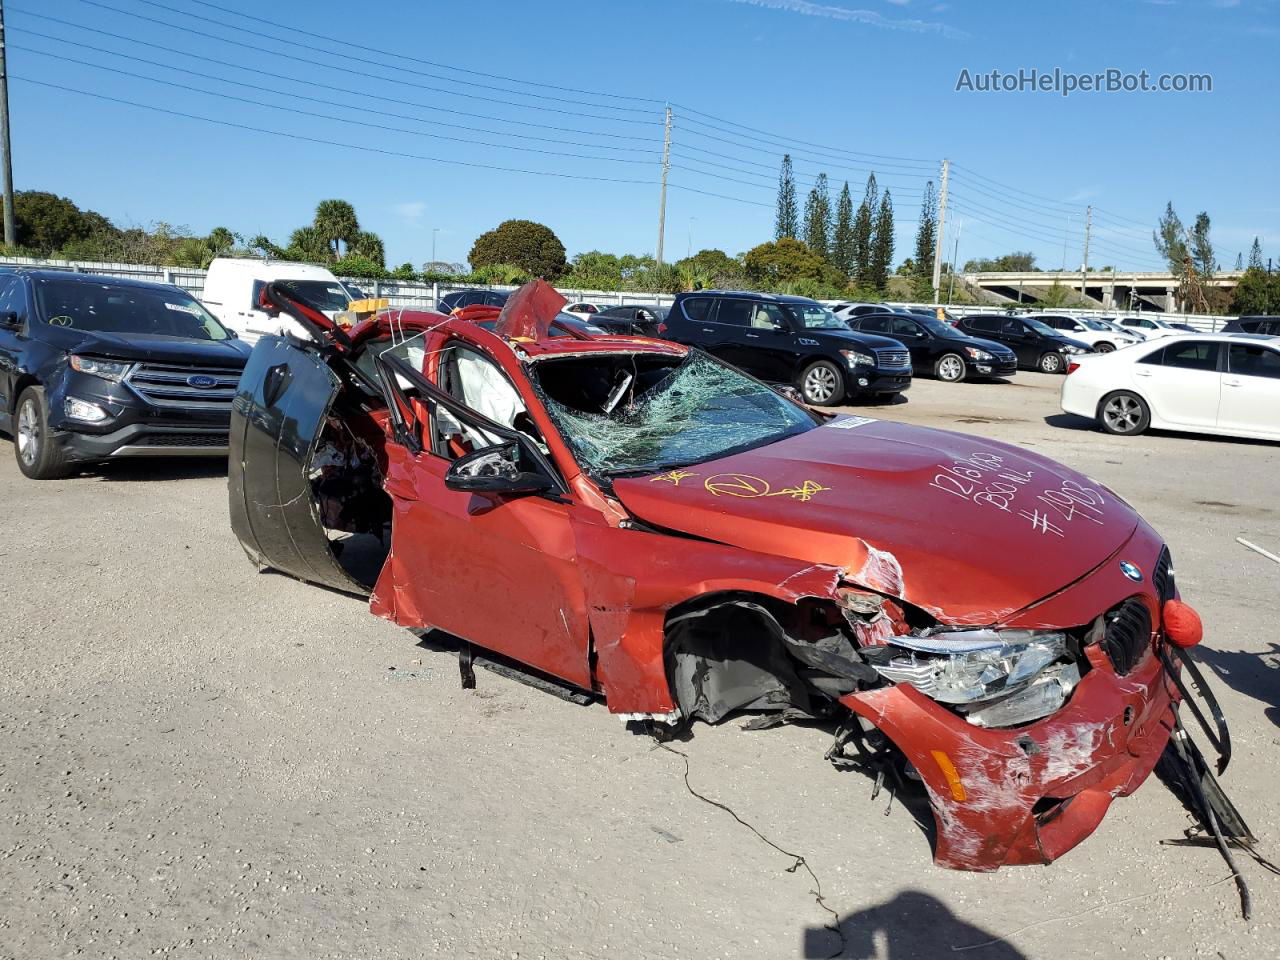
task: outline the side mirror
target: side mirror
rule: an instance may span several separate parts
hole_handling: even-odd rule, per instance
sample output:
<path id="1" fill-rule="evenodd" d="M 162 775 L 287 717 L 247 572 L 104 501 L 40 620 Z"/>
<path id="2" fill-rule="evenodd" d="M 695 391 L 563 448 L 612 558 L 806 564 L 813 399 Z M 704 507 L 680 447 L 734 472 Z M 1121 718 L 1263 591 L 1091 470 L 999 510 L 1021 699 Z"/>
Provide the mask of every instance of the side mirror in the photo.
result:
<path id="1" fill-rule="evenodd" d="M 16 328 L 20 325 L 17 313 L 14 311 L 5 311 L 0 314 L 0 326 L 11 328 Z"/>
<path id="2" fill-rule="evenodd" d="M 542 474 L 520 471 L 517 461 L 518 455 L 514 442 L 485 448 L 463 456 L 453 462 L 446 473 L 445 484 L 448 489 L 463 492 L 486 493 L 513 495 L 544 493 L 552 488 L 551 480 Z"/>

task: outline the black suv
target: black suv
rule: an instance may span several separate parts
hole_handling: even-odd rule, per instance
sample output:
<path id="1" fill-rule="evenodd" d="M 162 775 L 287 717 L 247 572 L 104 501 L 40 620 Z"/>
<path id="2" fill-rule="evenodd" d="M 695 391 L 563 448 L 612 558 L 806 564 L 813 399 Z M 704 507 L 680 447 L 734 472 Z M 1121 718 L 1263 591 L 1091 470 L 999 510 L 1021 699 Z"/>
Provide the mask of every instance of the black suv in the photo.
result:
<path id="1" fill-rule="evenodd" d="M 931 314 L 904 315 L 895 313 L 881 313 L 852 317 L 848 322 L 851 329 L 887 335 L 901 341 L 909 350 L 915 372 L 928 374 L 946 382 L 955 382 L 974 377 L 1008 377 L 1017 373 L 1017 358 L 1014 352 L 1002 343 L 973 337 Z"/>
<path id="2" fill-rule="evenodd" d="M 958 324 L 959 329 L 973 336 L 993 340 L 1008 346 L 1017 355 L 1018 367 L 1054 374 L 1066 373 L 1068 366 L 1067 357 L 1092 352 L 1092 348 L 1086 344 L 1072 339 L 1034 318 L 1005 315 L 974 315 L 962 317 Z"/>
<path id="3" fill-rule="evenodd" d="M 1226 333 L 1244 332 L 1245 333 L 1276 336 L 1280 334 L 1280 316 L 1243 316 L 1230 319 L 1219 332 Z"/>
<path id="4" fill-rule="evenodd" d="M 663 337 L 683 344 L 700 347 L 764 381 L 793 384 L 807 403 L 822 406 L 837 405 L 847 397 L 892 396 L 910 388 L 912 374 L 910 355 L 902 343 L 886 337 L 852 331 L 828 309 L 813 299 L 751 292 L 701 291 L 679 294 L 664 323 L 657 330 Z"/>
<path id="5" fill-rule="evenodd" d="M 0 274 L 0 426 L 13 435 L 18 466 L 29 478 L 48 479 L 68 474 L 75 464 L 119 457 L 167 455 L 227 455 L 231 401 L 250 350 L 187 293 L 173 286 L 84 274 L 23 269 Z"/>

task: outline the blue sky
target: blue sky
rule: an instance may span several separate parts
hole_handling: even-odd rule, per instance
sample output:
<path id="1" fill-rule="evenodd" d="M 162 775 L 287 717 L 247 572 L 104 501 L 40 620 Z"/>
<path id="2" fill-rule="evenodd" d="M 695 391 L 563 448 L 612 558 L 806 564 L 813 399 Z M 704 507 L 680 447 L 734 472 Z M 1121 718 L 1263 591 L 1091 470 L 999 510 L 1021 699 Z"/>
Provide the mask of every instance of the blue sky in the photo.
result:
<path id="1" fill-rule="evenodd" d="M 710 245 L 736 254 L 772 236 L 775 181 L 782 152 L 792 152 L 803 192 L 819 170 L 860 197 L 868 171 L 891 188 L 899 221 L 898 256 L 909 253 L 922 188 L 945 156 L 955 164 L 946 256 L 959 230 L 959 260 L 1030 248 L 1044 267 L 1080 265 L 1085 204 L 1096 206 L 1092 265 L 1154 269 L 1150 229 L 1168 199 L 1187 222 L 1206 209 L 1224 268 L 1259 235 L 1266 254 L 1280 259 L 1280 193 L 1275 186 L 1280 127 L 1275 121 L 1280 0 L 1114 0 L 1065 4 L 915 0 L 667 0 L 539 3 L 369 0 L 357 9 L 336 0 L 10 0 L 6 7 L 16 188 L 56 191 L 127 226 L 165 220 L 202 233 L 217 225 L 282 241 L 328 196 L 352 200 L 364 227 L 383 236 L 390 264 L 428 261 L 434 232 L 438 259 L 463 262 L 476 235 L 513 216 L 551 225 L 570 251 L 652 252 L 656 241 L 662 106 L 669 101 L 675 114 L 666 240 L 668 260 Z M 1212 93 L 957 93 L 959 75 L 1032 70 L 1210 73 Z M 168 86 L 86 65 L 96 64 L 205 91 Z M 552 177 L 487 168 L 483 165 L 566 175 Z M 220 125 L 116 101 L 222 121 Z M 288 32 L 240 14 L 294 26 Z"/>

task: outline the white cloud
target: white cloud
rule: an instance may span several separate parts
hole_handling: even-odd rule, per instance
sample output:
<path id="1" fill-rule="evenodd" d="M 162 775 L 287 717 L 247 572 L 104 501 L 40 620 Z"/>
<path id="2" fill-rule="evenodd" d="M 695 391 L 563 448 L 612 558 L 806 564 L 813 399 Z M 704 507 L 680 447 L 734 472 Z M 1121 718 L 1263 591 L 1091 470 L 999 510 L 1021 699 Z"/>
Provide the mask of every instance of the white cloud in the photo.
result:
<path id="1" fill-rule="evenodd" d="M 420 221 L 426 209 L 426 202 L 418 201 L 412 201 L 396 204 L 393 209 L 396 215 L 407 221 L 413 222 Z"/>
<path id="2" fill-rule="evenodd" d="M 729 0 L 731 2 L 803 15 L 864 24 L 881 28 L 920 33 L 935 33 L 951 39 L 963 39 L 969 35 L 942 23 L 913 19 L 893 19 L 871 10 L 849 8 L 800 0 Z"/>

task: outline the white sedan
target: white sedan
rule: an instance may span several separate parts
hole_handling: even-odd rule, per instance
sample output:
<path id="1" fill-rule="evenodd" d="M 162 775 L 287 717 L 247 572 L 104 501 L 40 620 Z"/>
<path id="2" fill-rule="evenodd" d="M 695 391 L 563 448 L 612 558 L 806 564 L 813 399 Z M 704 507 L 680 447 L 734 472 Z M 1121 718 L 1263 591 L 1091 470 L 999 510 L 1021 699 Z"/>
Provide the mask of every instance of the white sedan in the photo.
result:
<path id="1" fill-rule="evenodd" d="M 1156 339 L 1165 337 L 1186 334 L 1187 330 L 1177 327 L 1166 321 L 1148 316 L 1123 316 L 1118 319 L 1118 324 L 1124 328 L 1143 334 L 1148 339 Z"/>
<path id="2" fill-rule="evenodd" d="M 1089 345 L 1096 352 L 1105 353 L 1146 340 L 1143 335 L 1135 332 L 1118 332 L 1101 321 L 1090 318 L 1048 314 L 1033 314 L 1032 317 L 1059 331 L 1066 337 Z"/>
<path id="3" fill-rule="evenodd" d="M 606 305 L 594 302 L 579 301 L 570 303 L 562 308 L 562 312 L 568 313 L 582 320 L 589 320 L 597 314 L 602 312 L 609 307 Z"/>
<path id="4" fill-rule="evenodd" d="M 1061 404 L 1063 411 L 1096 420 L 1104 431 L 1120 435 L 1138 435 L 1149 427 L 1179 431 L 1280 440 L 1280 337 L 1243 334 L 1186 334 L 1173 338 L 1164 338 L 1113 353 L 1073 357 L 1062 387 Z"/>

